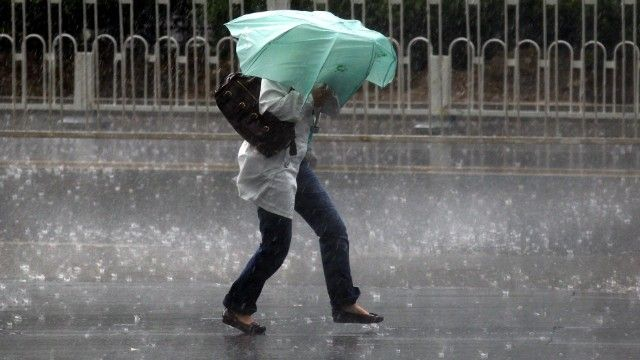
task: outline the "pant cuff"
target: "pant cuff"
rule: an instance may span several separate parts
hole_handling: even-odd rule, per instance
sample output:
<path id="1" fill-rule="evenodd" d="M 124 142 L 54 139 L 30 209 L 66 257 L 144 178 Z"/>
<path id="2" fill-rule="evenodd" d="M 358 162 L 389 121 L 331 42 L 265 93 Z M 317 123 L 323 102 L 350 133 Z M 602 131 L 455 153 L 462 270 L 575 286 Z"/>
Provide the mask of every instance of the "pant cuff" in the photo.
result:
<path id="1" fill-rule="evenodd" d="M 229 295 L 226 295 L 224 301 L 223 300 L 223 305 L 228 309 L 232 311 L 237 314 L 244 315 L 251 315 L 257 311 L 256 307 L 254 306 L 239 306 L 235 304 L 237 303 L 233 301 Z"/>
<path id="2" fill-rule="evenodd" d="M 337 309 L 341 309 L 343 306 L 352 305 L 356 303 L 360 295 L 360 291 L 358 287 L 353 287 L 352 290 L 348 296 L 341 298 L 337 299 L 333 299 L 331 300 L 331 304 L 332 308 Z"/>

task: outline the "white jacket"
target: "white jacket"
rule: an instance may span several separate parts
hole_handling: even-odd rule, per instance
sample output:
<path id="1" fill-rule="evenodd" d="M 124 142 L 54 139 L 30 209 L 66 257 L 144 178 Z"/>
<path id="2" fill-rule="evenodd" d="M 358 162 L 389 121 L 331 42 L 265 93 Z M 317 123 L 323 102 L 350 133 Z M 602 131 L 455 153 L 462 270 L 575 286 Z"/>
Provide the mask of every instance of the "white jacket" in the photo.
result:
<path id="1" fill-rule="evenodd" d="M 289 156 L 289 149 L 285 149 L 268 158 L 261 154 L 255 147 L 244 141 L 240 147 L 238 155 L 239 173 L 235 180 L 237 185 L 239 196 L 272 213 L 289 218 L 293 218 L 295 197 L 297 186 L 296 180 L 300 164 L 306 155 L 310 134 L 314 121 L 314 109 L 311 95 L 305 103 L 303 97 L 300 93 L 274 81 L 263 79 L 261 85 L 261 91 L 259 99 L 260 110 L 261 114 L 268 110 L 282 121 L 289 121 L 295 123 L 297 155 Z M 335 116 L 338 110 L 335 101 L 319 111 Z"/>

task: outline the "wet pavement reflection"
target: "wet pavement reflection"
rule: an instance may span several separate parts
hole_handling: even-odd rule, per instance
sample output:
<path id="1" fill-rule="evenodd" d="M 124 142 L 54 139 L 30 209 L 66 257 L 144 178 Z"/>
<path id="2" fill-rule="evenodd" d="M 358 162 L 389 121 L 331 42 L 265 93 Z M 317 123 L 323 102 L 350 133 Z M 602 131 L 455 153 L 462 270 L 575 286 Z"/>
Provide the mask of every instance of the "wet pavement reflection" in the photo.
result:
<path id="1" fill-rule="evenodd" d="M 637 359 L 640 355 L 640 299 L 630 296 L 594 294 L 589 292 L 536 290 L 508 292 L 488 289 L 422 288 L 365 288 L 360 301 L 371 310 L 385 315 L 385 322 L 376 325 L 336 324 L 331 321 L 327 295 L 323 287 L 268 286 L 258 304 L 256 319 L 267 327 L 267 335 L 253 337 L 241 334 L 221 322 L 221 301 L 227 289 L 226 285 L 206 283 L 176 284 L 96 284 L 86 283 L 64 284 L 48 283 L 3 283 L 2 300 L 4 306 L 0 311 L 0 359 L 113 359 L 119 358 L 188 359 L 548 359 Z"/>

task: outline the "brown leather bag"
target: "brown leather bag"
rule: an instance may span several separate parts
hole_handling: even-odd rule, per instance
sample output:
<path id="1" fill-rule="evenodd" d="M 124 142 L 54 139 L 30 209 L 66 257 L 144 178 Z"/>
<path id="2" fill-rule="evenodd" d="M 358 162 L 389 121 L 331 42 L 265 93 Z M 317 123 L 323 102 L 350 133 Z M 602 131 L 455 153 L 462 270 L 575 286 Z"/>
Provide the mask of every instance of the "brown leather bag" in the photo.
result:
<path id="1" fill-rule="evenodd" d="M 236 131 L 247 141 L 266 157 L 270 157 L 288 147 L 291 155 L 296 155 L 294 123 L 282 121 L 268 111 L 260 115 L 259 108 L 259 98 L 261 82 L 261 78 L 244 75 L 240 73 L 233 73 L 226 77 L 225 83 L 216 90 L 215 97 L 217 105 L 225 117 Z"/>

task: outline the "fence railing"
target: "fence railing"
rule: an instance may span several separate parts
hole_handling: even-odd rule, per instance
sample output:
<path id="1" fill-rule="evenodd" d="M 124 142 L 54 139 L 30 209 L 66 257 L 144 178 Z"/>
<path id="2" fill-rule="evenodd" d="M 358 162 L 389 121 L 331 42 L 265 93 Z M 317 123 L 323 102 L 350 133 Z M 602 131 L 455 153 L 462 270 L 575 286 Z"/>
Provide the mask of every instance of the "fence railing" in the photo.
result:
<path id="1" fill-rule="evenodd" d="M 417 118 L 426 134 L 437 134 L 439 127 L 454 118 L 461 119 L 461 133 L 470 136 L 556 136 L 638 138 L 640 123 L 640 49 L 638 41 L 638 0 L 615 0 L 620 14 L 619 41 L 606 45 L 599 40 L 599 0 L 581 0 L 581 12 L 574 17 L 581 25 L 580 41 L 575 45 L 560 37 L 559 3 L 563 0 L 533 0 L 542 10 L 535 39 L 524 38 L 521 26 L 523 0 L 460 0 L 464 15 L 464 34 L 450 41 L 445 40 L 443 22 L 451 19 L 443 11 L 443 0 L 422 0 L 426 26 L 417 36 L 408 37 L 410 25 L 405 22 L 405 0 L 388 0 L 387 34 L 397 49 L 399 61 L 397 77 L 388 88 L 381 89 L 367 83 L 344 108 L 343 113 L 361 116 L 379 115 Z M 232 37 L 212 37 L 212 30 L 223 25 L 209 20 L 209 11 L 215 0 L 183 0 L 180 5 L 189 9 L 188 26 L 175 27 L 176 1 L 156 0 L 147 19 L 152 29 L 143 33 L 136 32 L 134 0 L 117 0 L 117 33 L 104 32 L 101 23 L 101 10 L 107 0 L 81 0 L 77 17 L 70 19 L 63 17 L 63 9 L 74 1 L 47 0 L 46 32 L 30 32 L 29 7 L 40 1 L 10 0 L 10 10 L 0 14 L 7 31 L 0 33 L 0 109 L 9 112 L 15 126 L 21 126 L 29 111 L 44 110 L 52 117 L 71 111 L 95 113 L 121 111 L 124 118 L 140 113 L 176 114 L 186 112 L 207 116 L 218 112 L 211 94 L 227 73 L 237 68 Z M 345 0 L 351 17 L 367 23 L 368 11 L 373 0 Z M 505 23 L 501 37 L 484 38 L 481 26 L 488 21 Z M 228 18 L 238 17 L 246 11 L 244 0 L 229 0 Z M 326 0 L 313 0 L 307 9 L 332 10 Z M 80 35 L 74 36 L 64 30 L 67 22 L 81 24 Z M 487 3 L 500 11 L 485 14 Z M 564 131 L 567 123 L 575 124 L 575 130 Z"/>

